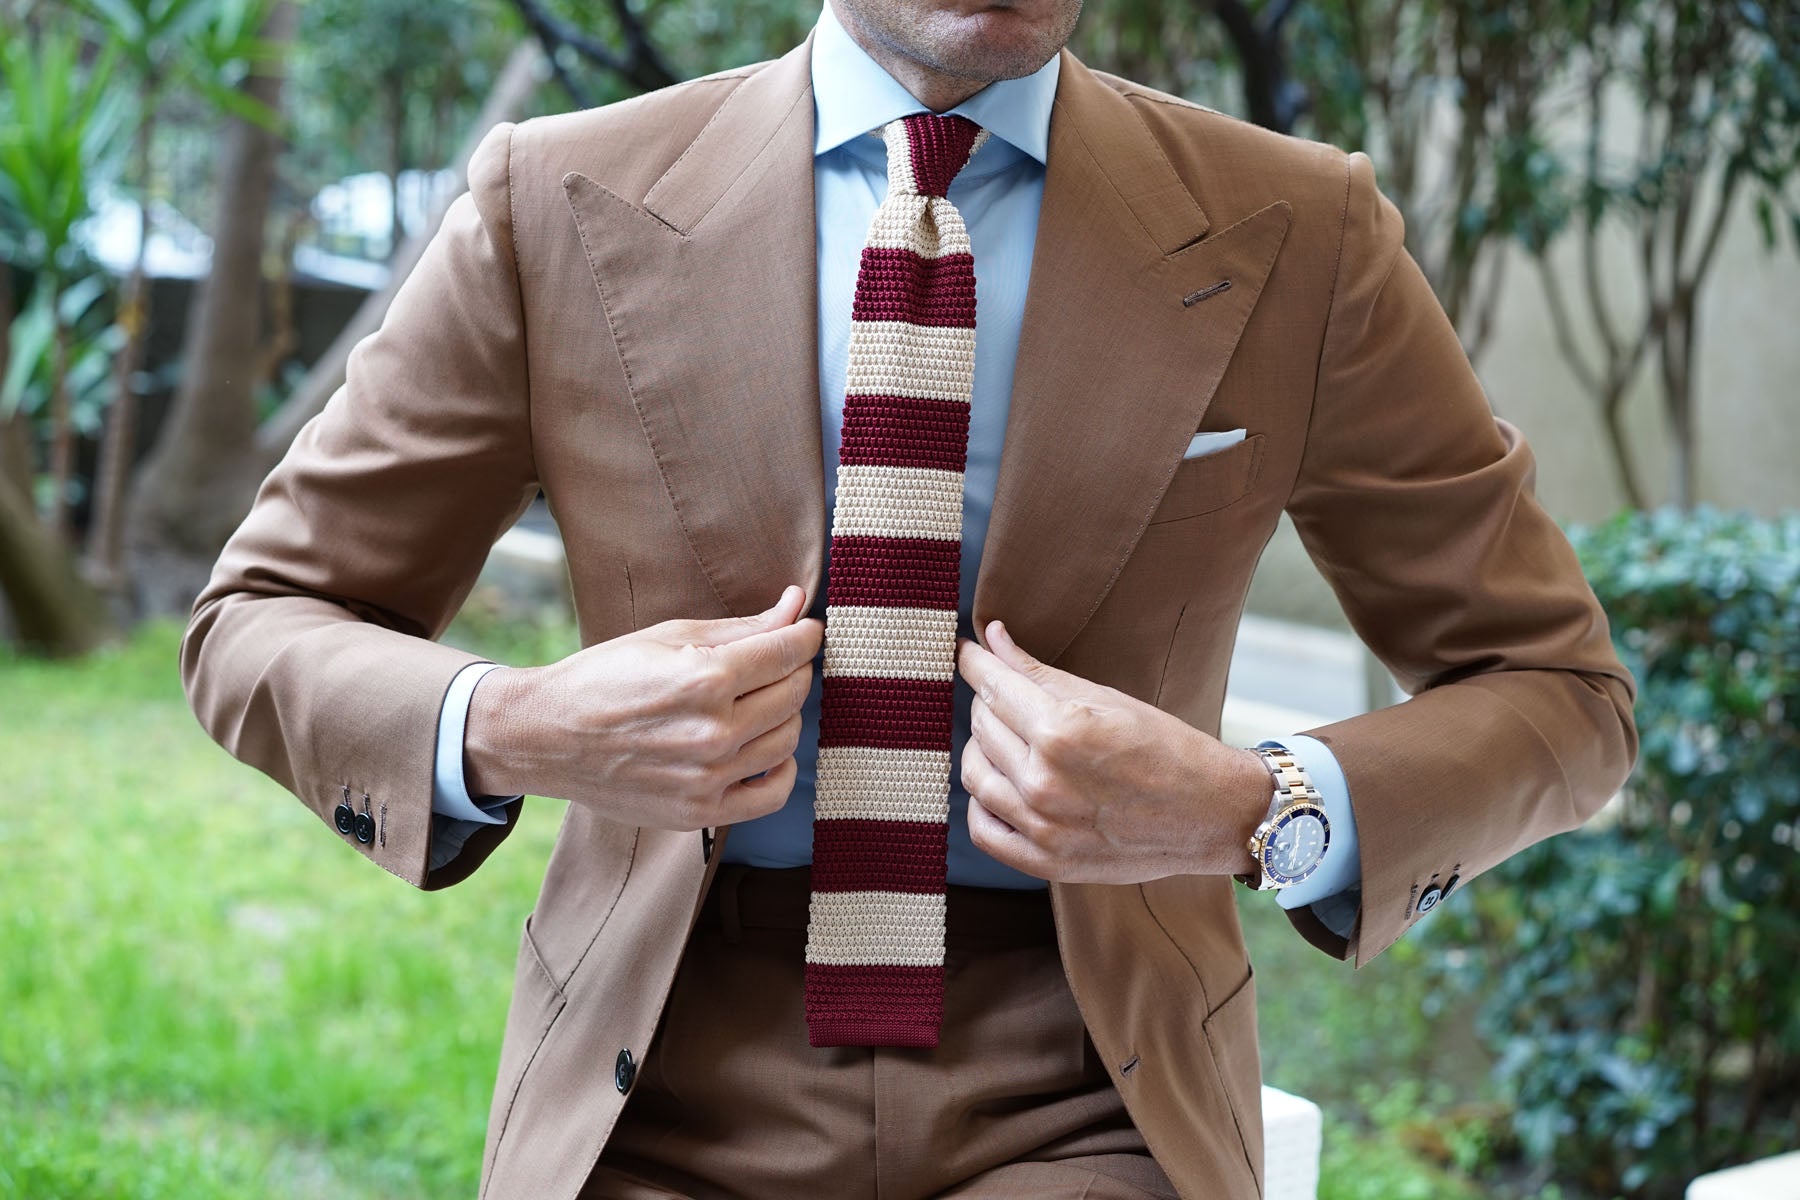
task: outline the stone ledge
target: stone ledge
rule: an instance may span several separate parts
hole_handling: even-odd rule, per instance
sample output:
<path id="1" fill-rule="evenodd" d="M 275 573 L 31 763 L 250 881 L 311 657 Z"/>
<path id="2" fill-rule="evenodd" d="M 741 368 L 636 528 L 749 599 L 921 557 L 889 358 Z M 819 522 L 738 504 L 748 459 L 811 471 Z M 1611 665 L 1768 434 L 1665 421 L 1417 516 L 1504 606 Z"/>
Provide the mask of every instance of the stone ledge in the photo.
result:
<path id="1" fill-rule="evenodd" d="M 1311 1101 L 1264 1085 L 1262 1089 L 1265 1179 L 1264 1200 L 1316 1200 L 1322 1148 L 1322 1113 L 1318 1105 Z"/>
<path id="2" fill-rule="evenodd" d="M 1687 1200 L 1800 1200 L 1800 1150 L 1709 1174 L 1693 1180 L 1686 1193 Z"/>

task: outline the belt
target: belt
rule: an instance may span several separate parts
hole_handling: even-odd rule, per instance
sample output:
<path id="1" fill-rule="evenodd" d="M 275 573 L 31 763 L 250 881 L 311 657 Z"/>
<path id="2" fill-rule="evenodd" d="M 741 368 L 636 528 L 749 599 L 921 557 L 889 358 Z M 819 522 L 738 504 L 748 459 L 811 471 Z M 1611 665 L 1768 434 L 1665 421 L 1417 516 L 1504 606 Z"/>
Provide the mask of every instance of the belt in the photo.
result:
<path id="1" fill-rule="evenodd" d="M 697 918 L 699 927 L 720 930 L 733 940 L 744 930 L 803 931 L 807 928 L 811 892 L 810 867 L 764 868 L 726 862 L 720 866 Z M 1009 889 L 950 884 L 946 896 L 946 949 L 955 950 L 1056 945 L 1055 927 L 1048 889 Z"/>

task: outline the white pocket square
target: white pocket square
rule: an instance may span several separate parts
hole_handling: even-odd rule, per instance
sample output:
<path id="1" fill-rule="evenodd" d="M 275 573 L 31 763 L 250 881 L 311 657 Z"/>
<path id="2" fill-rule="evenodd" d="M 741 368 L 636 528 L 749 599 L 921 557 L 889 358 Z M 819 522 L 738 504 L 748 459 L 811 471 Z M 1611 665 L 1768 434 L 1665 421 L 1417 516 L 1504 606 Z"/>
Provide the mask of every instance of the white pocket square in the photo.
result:
<path id="1" fill-rule="evenodd" d="M 1184 460 L 1196 458 L 1213 453 L 1243 441 L 1246 435 L 1246 429 L 1241 428 L 1227 431 L 1196 433 L 1191 439 L 1184 454 Z"/>

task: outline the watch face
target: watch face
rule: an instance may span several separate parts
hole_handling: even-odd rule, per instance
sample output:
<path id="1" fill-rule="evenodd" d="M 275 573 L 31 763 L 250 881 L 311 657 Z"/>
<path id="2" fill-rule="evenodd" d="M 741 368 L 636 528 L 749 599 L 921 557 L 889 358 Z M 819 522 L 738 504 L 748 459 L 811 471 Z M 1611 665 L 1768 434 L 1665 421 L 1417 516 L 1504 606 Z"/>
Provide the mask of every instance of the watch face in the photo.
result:
<path id="1" fill-rule="evenodd" d="M 1265 863 L 1270 874 L 1280 882 L 1295 882 L 1310 874 L 1321 860 L 1328 844 L 1328 828 L 1320 812 L 1308 806 L 1282 816 L 1270 836 L 1265 851 Z"/>

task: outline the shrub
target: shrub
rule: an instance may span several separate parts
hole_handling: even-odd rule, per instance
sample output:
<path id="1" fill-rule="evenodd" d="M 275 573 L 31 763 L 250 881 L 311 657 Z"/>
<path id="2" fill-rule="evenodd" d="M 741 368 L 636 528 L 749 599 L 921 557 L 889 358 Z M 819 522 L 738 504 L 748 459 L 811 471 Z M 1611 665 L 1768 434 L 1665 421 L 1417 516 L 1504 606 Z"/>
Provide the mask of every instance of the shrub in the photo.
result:
<path id="1" fill-rule="evenodd" d="M 1498 1056 L 1497 1076 L 1516 1109 L 1515 1129 L 1527 1154 L 1559 1178 L 1605 1196 L 1678 1197 L 1688 1179 L 1706 1170 L 1793 1148 L 1800 1125 L 1800 742 L 1794 723 L 1800 704 L 1800 513 L 1769 520 L 1703 509 L 1629 514 L 1570 535 L 1610 620 L 1614 642 L 1639 683 L 1640 758 L 1623 796 L 1585 831 L 1545 842 L 1496 869 L 1495 883 L 1444 915 L 1442 932 L 1469 947 L 1486 992 L 1479 1026 Z"/>

